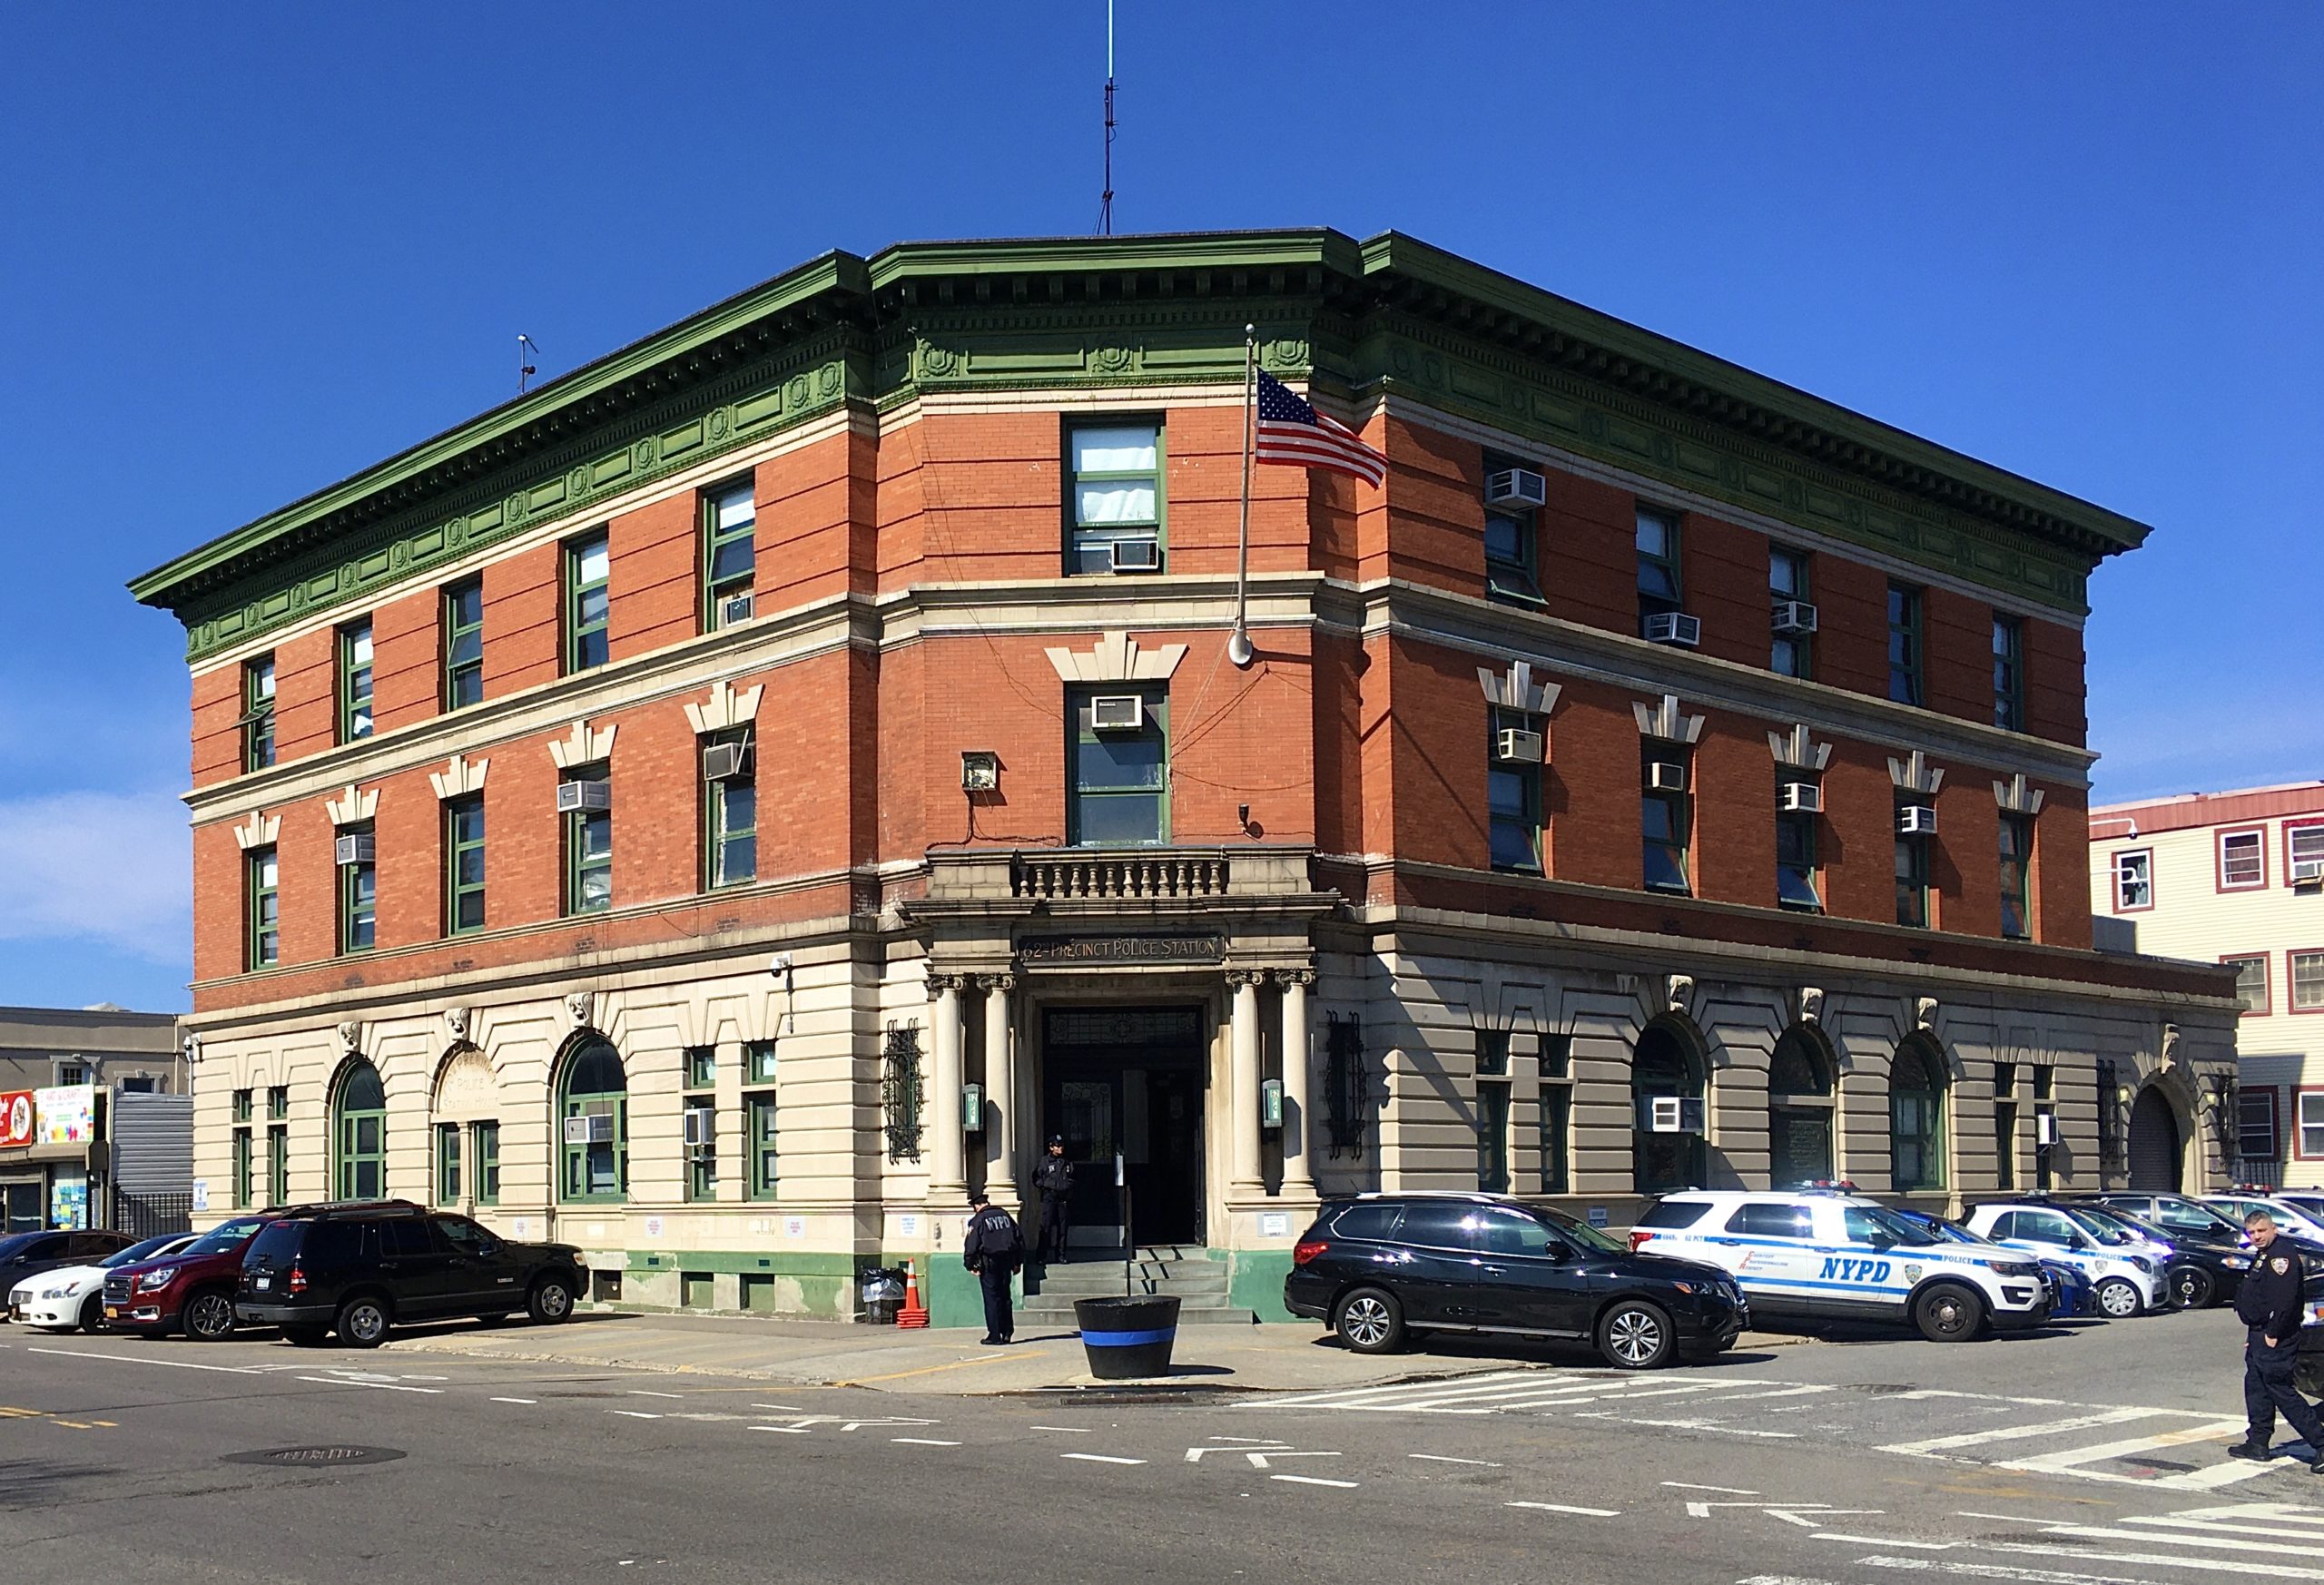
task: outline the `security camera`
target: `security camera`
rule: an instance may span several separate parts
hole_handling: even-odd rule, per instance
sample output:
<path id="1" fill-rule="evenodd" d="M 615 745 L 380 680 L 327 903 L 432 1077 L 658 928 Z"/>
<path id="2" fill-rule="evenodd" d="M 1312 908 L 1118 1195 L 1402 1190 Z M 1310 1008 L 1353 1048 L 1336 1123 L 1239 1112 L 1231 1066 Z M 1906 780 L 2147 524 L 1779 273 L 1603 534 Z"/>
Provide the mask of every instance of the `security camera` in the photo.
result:
<path id="1" fill-rule="evenodd" d="M 778 978 L 783 978 L 790 975 L 793 967 L 793 959 L 792 954 L 788 952 L 775 954 L 770 963 L 770 973 Z"/>
<path id="2" fill-rule="evenodd" d="M 198 1062 L 201 1058 L 201 1038 L 196 1034 L 190 1032 L 182 1039 L 182 1050 L 188 1062 Z"/>

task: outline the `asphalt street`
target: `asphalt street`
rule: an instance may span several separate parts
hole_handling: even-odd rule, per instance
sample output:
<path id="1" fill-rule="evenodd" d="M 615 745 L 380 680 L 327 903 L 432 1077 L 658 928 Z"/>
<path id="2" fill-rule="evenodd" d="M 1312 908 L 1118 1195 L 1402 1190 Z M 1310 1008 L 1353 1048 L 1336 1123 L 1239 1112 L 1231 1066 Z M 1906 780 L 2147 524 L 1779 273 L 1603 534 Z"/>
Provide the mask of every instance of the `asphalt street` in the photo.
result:
<path id="1" fill-rule="evenodd" d="M 266 1340 L 210 1345 L 0 1331 L 0 1553 L 13 1577 L 143 1580 L 623 1580 L 678 1570 L 699 1580 L 1206 1580 L 1293 1579 L 1854 1585 L 1919 1575 L 2065 1585 L 2242 1578 L 2324 1581 L 2324 1482 L 2288 1457 L 2263 1467 L 2224 1460 L 2240 1422 L 2236 1323 L 2218 1313 L 2153 1318 L 1949 1347 L 1898 1339 L 1771 1348 L 1699 1369 L 1623 1376 L 1577 1355 L 1530 1357 L 1480 1375 L 1317 1393 L 1088 1393 L 968 1398 L 386 1351 L 305 1350 Z"/>

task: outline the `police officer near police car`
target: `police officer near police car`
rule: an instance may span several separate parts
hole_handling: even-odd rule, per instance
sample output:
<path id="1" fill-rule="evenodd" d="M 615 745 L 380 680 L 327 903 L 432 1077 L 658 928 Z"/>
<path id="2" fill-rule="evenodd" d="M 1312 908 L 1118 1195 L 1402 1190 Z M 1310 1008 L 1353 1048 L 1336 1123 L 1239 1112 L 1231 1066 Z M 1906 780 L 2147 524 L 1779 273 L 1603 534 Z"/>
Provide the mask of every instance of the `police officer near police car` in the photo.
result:
<path id="1" fill-rule="evenodd" d="M 2269 1461 L 2278 1410 L 2309 1447 L 2310 1472 L 2324 1475 L 2324 1417 L 2301 1396 L 2293 1383 L 2299 1337 L 2303 1316 L 2302 1289 L 2305 1272 L 2300 1255 L 2287 1244 L 2280 1243 L 2273 1219 L 2264 1211 L 2253 1211 L 2245 1223 L 2253 1249 L 2252 1265 L 2237 1291 L 2236 1311 L 2248 1328 L 2244 1392 L 2249 1427 L 2245 1442 L 2228 1448 L 2230 1457 L 2256 1461 Z"/>
<path id="2" fill-rule="evenodd" d="M 1013 1340 L 1012 1278 L 1024 1261 L 1024 1245 L 1019 1226 L 1005 1208 L 990 1204 L 988 1195 L 980 1189 L 970 1196 L 972 1210 L 964 1236 L 963 1261 L 968 1270 L 978 1275 L 982 1292 L 988 1334 L 980 1341 L 986 1345 L 1005 1345 Z"/>

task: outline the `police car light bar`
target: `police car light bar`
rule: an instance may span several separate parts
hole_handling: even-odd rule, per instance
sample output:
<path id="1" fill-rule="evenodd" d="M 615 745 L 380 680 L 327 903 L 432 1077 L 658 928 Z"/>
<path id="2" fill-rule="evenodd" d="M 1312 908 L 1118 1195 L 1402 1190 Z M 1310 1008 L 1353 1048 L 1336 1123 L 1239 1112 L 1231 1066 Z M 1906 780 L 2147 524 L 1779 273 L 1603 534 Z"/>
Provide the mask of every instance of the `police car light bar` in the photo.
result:
<path id="1" fill-rule="evenodd" d="M 1808 1182 L 1801 1186 L 1804 1191 L 1850 1194 L 1857 1193 L 1857 1186 L 1851 1180 L 1838 1179 L 1820 1179 Z"/>

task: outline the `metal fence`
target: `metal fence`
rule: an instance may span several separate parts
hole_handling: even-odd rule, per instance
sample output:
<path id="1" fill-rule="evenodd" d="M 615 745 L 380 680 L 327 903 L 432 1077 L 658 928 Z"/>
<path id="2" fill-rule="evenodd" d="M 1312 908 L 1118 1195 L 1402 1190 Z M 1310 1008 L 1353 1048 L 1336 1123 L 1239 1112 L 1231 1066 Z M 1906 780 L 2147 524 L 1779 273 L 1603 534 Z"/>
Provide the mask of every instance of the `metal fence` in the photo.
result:
<path id="1" fill-rule="evenodd" d="M 115 1188 L 112 1191 L 109 1226 L 140 1239 L 174 1233 L 192 1230 L 193 1199 L 192 1193 L 133 1195 Z"/>

